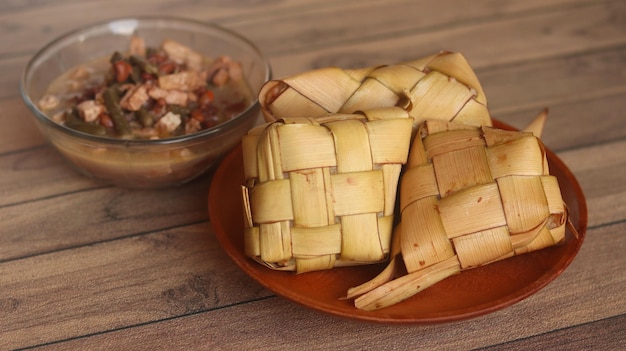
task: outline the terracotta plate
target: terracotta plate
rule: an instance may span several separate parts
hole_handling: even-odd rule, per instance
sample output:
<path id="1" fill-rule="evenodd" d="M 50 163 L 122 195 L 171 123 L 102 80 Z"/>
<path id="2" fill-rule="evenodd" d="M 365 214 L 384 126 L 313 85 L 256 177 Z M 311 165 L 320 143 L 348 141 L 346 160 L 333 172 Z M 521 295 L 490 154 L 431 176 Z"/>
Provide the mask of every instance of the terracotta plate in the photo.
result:
<path id="1" fill-rule="evenodd" d="M 225 250 L 240 268 L 261 284 L 278 295 L 313 309 L 346 318 L 385 323 L 435 323 L 466 319 L 489 313 L 513 304 L 535 293 L 556 278 L 571 263 L 583 242 L 587 225 L 587 211 L 585 199 L 577 180 L 563 162 L 552 151 L 546 150 L 551 173 L 558 178 L 564 199 L 570 212 L 571 220 L 578 233 L 578 239 L 568 230 L 564 244 L 511 258 L 450 277 L 403 302 L 387 308 L 371 312 L 361 311 L 354 307 L 353 301 L 340 299 L 350 287 L 358 285 L 370 279 L 384 268 L 385 264 L 338 268 L 326 271 L 305 273 L 299 275 L 289 272 L 273 271 L 255 262 L 244 255 L 243 240 L 243 212 L 241 203 L 240 188 L 243 182 L 242 149 L 238 146 L 222 162 L 216 171 L 209 191 L 209 215 L 217 238 Z M 495 121 L 497 127 L 508 129 L 513 128 Z"/>

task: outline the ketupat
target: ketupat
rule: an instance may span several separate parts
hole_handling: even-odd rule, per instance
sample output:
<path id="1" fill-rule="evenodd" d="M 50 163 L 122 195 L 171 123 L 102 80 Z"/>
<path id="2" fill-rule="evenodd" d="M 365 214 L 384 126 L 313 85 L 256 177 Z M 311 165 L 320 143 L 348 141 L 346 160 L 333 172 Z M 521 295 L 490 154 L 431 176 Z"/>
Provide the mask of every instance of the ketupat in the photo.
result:
<path id="1" fill-rule="evenodd" d="M 260 90 L 259 99 L 267 124 L 252 130 L 243 140 L 244 167 L 247 184 L 242 189 L 245 212 L 245 247 L 247 255 L 273 269 L 302 272 L 332 268 L 338 266 L 380 262 L 388 257 L 396 198 L 397 182 L 413 135 L 424 119 L 433 118 L 479 125 L 491 125 L 485 94 L 474 72 L 460 53 L 443 52 L 420 59 L 400 64 L 349 70 L 332 67 L 306 72 L 279 80 L 268 81 Z M 378 179 L 363 180 L 373 174 L 379 177 L 383 169 L 384 187 L 380 188 Z M 353 186 L 344 186 L 336 179 L 350 180 Z M 404 120 L 372 123 L 374 119 L 394 120 L 399 118 Z M 384 155 L 384 158 L 372 159 L 372 155 Z M 379 188 L 374 192 L 366 186 Z M 361 127 L 357 121 L 366 121 Z M 314 239 L 302 241 L 305 237 Z"/>
<path id="2" fill-rule="evenodd" d="M 395 106 L 377 112 L 398 114 L 399 109 L 404 109 L 412 121 L 410 136 L 413 141 L 407 166 L 401 175 L 400 210 L 401 220 L 391 233 L 388 226 L 384 234 L 376 233 L 383 243 L 392 238 L 391 245 L 383 246 L 383 256 L 391 258 L 388 266 L 375 278 L 349 290 L 346 298 L 355 298 L 356 308 L 374 310 L 395 304 L 454 274 L 509 257 L 553 245 L 563 240 L 568 215 L 555 177 L 550 176 L 543 146 L 539 137 L 547 113 L 542 113 L 524 133 L 493 129 L 485 95 L 476 76 L 463 56 L 459 53 L 444 52 L 418 60 L 401 64 L 352 70 L 324 68 L 265 83 L 258 95 L 266 121 L 288 123 L 291 117 L 308 117 L 307 123 L 316 124 L 367 109 Z M 243 188 L 246 217 L 246 254 L 271 268 L 303 272 L 365 262 L 341 254 L 342 239 L 337 231 L 334 236 L 312 231 L 308 237 L 320 240 L 306 249 L 325 255 L 294 254 L 293 243 L 291 217 L 285 216 L 279 226 L 273 218 L 262 225 L 274 228 L 265 232 L 265 241 L 253 214 L 261 209 L 251 204 L 253 183 Z M 252 142 L 244 140 L 244 161 L 247 169 L 261 169 L 256 162 L 264 158 L 256 149 L 258 138 Z M 297 194 L 283 192 L 283 205 L 272 201 L 262 206 L 271 209 L 302 201 Z M 274 152 L 268 164 L 280 162 L 275 142 L 280 139 L 275 133 L 274 142 L 266 142 L 260 149 Z M 295 143 L 289 146 L 313 150 L 299 156 L 315 158 L 317 144 L 313 142 L 306 147 Z M 266 253 L 273 261 L 264 259 L 261 246 L 268 248 L 270 243 L 280 243 L 280 248 Z M 311 206 L 303 210 L 329 215 L 328 208 Z M 381 226 L 354 221 L 353 226 L 363 230 Z M 268 166 L 268 173 L 280 177 L 284 175 L 282 168 Z M 359 242 L 357 235 L 352 235 L 351 245 L 373 247 Z M 354 205 L 361 199 L 361 194 L 352 193 Z M 257 174 L 246 174 L 246 179 L 260 179 Z M 258 129 L 250 135 L 260 135 Z M 389 192 L 384 198 L 394 198 Z M 318 195 L 319 200 L 329 195 Z M 333 222 L 328 215 L 328 226 Z"/>
<path id="3" fill-rule="evenodd" d="M 492 125 L 487 106 L 487 99 L 478 79 L 463 55 L 455 52 L 441 52 L 418 60 L 392 65 L 384 65 L 359 69 L 343 69 L 335 67 L 323 68 L 268 82 L 263 86 L 259 94 L 259 99 L 266 122 L 286 117 L 313 117 L 324 116 L 336 113 L 352 113 L 359 110 L 397 106 L 406 109 L 413 119 L 416 127 L 427 119 L 439 119 L 473 125 Z"/>
<path id="4" fill-rule="evenodd" d="M 244 241 L 246 255 L 273 269 L 303 272 L 328 269 L 339 266 L 376 263 L 388 259 L 398 181 L 402 166 L 407 160 L 413 122 L 405 110 L 398 108 L 368 110 L 358 114 L 338 114 L 317 118 L 291 118 L 269 123 L 253 129 L 242 139 L 246 185 L 242 189 L 245 216 Z"/>
<path id="5" fill-rule="evenodd" d="M 346 297 L 355 298 L 355 306 L 360 309 L 375 310 L 398 303 L 452 275 L 499 260 L 554 245 L 563 241 L 568 216 L 556 178 L 550 175 L 543 145 L 538 137 L 531 132 L 506 131 L 489 127 L 477 127 L 437 121 L 427 121 L 422 125 L 411 147 L 407 168 L 401 177 L 400 194 L 400 222 L 395 229 L 390 263 L 385 270 L 372 280 L 349 290 Z M 398 277 L 402 262 L 407 274 Z M 532 124 L 531 128 L 537 134 L 540 127 Z M 546 119 L 543 113 L 539 119 Z"/>

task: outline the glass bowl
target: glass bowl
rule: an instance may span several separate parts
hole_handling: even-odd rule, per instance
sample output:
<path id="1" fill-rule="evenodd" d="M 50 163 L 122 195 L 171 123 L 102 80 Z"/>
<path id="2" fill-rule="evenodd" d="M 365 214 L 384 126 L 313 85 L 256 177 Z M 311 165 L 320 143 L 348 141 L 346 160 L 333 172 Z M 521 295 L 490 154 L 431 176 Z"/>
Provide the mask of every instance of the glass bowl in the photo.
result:
<path id="1" fill-rule="evenodd" d="M 268 61 L 254 44 L 240 35 L 217 25 L 185 19 L 157 17 L 140 17 L 119 19 L 86 27 L 64 35 L 48 44 L 34 55 L 23 72 L 20 89 L 23 100 L 32 113 L 37 126 L 49 141 L 75 169 L 88 176 L 107 183 L 130 188 L 154 188 L 174 186 L 190 181 L 208 170 L 230 150 L 240 142 L 243 135 L 260 120 L 260 108 L 257 98 L 258 91 L 265 82 L 271 78 L 271 69 Z M 227 55 L 242 63 L 244 76 L 252 92 L 253 102 L 248 108 L 234 118 L 210 128 L 188 135 L 152 140 L 133 139 L 129 140 L 98 136 L 80 132 L 53 121 L 40 110 L 36 103 L 43 97 L 51 82 L 67 71 L 77 66 L 128 48 L 130 38 L 133 34 L 142 37 L 148 46 L 158 46 L 165 39 L 174 40 L 208 57 Z"/>

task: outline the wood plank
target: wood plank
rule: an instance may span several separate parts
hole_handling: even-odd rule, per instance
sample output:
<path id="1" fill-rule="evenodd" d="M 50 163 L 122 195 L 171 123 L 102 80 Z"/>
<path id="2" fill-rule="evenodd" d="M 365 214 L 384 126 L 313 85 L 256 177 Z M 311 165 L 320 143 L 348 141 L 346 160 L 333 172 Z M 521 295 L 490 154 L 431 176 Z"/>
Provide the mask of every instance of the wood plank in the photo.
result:
<path id="1" fill-rule="evenodd" d="M 271 55 L 271 62 L 277 77 L 322 67 L 335 66 L 346 68 L 354 68 L 402 62 L 427 56 L 442 50 L 462 52 L 475 69 L 565 55 L 583 51 L 586 52 L 621 46 L 626 42 L 624 31 L 624 21 L 620 20 L 626 12 L 626 2 L 610 2 L 578 7 L 552 12 L 538 12 L 528 16 L 496 18 L 490 21 L 481 21 L 457 27 L 446 27 L 433 31 L 422 31 L 397 33 L 392 37 L 372 38 L 365 43 L 358 41 L 340 43 L 331 47 L 320 47 L 313 52 L 285 53 L 281 55 Z"/>
<path id="2" fill-rule="evenodd" d="M 554 281 L 534 295 L 508 308 L 480 317 L 465 321 L 444 324 L 411 326 L 381 325 L 341 319 L 324 315 L 286 300 L 275 298 L 233 305 L 223 308 L 122 329 L 107 331 L 49 345 L 44 350 L 120 348 L 152 349 L 158 348 L 193 349 L 219 348 L 229 350 L 256 349 L 296 349 L 317 350 L 340 349 L 412 349 L 437 350 L 470 349 L 533 337 L 547 332 L 624 315 L 626 311 L 626 300 L 619 298 L 626 287 L 626 275 L 621 274 L 626 258 L 619 250 L 614 250 L 615 245 L 625 245 L 626 239 L 621 233 L 626 229 L 626 221 L 616 225 L 591 230 L 587 239 L 573 263 Z M 606 257 L 600 263 L 596 257 Z M 606 279 L 609 274 L 615 278 Z"/>
<path id="3" fill-rule="evenodd" d="M 60 194 L 96 188 L 103 185 L 86 177 L 80 175 L 71 168 L 64 160 L 59 153 L 50 146 L 43 146 L 0 156 L 0 189 L 4 189 L 0 198 L 0 207 L 31 201 Z"/>
<path id="4" fill-rule="evenodd" d="M 537 113 L 545 107 L 550 108 L 542 139 L 546 146 L 553 151 L 567 150 L 593 144 L 604 143 L 626 138 L 626 131 L 623 127 L 624 123 L 622 111 L 626 110 L 626 100 L 623 92 L 601 97 L 594 96 L 587 98 L 579 96 L 573 102 L 566 98 L 559 100 L 555 99 L 543 104 L 540 100 L 538 105 L 510 113 L 502 113 L 494 112 L 495 117 L 509 124 L 521 129 L 527 126 Z"/>
<path id="5" fill-rule="evenodd" d="M 208 216 L 208 207 L 207 200 L 209 183 L 206 177 L 200 178 L 182 187 L 157 190 L 130 190 L 113 187 L 97 188 L 90 191 L 78 191 L 49 197 L 2 208 L 2 234 L 0 238 L 0 262 L 41 253 L 150 232 L 164 228 L 170 228 L 207 220 Z"/>
<path id="6" fill-rule="evenodd" d="M 424 0 L 409 2 L 396 0 L 384 2 L 343 2 L 329 6 L 314 6 L 307 2 L 292 2 L 278 3 L 274 12 L 271 8 L 262 15 L 254 13 L 259 10 L 249 6 L 245 7 L 246 13 L 235 7 L 237 16 L 228 18 L 224 24 L 251 38 L 268 56 L 274 56 L 314 50 L 326 46 L 344 46 L 346 42 L 364 42 L 369 39 L 405 36 L 409 33 L 420 34 L 438 32 L 448 27 L 474 26 L 479 22 L 500 21 L 503 16 L 532 17 L 538 12 L 554 12 L 555 5 L 574 9 L 581 8 L 586 9 L 594 0 L 561 0 L 548 3 L 540 0 L 526 1 L 510 1 L 494 6 L 492 2 L 485 0 L 464 4 L 464 11 L 446 11 L 457 0 L 445 0 L 434 3 Z M 21 10 L 19 24 L 5 25 L 12 28 L 12 35 L 5 39 L 6 45 L 0 48 L 0 59 L 3 55 L 2 50 L 9 50 L 0 61 L 0 69 L 7 73 L 0 78 L 0 98 L 18 94 L 12 83 L 19 81 L 20 74 L 33 52 L 53 37 L 90 21 L 96 21 L 93 15 L 102 17 L 112 10 L 117 14 L 120 7 L 129 6 L 133 9 L 157 6 L 151 2 L 124 2 L 115 6 L 98 2 L 70 1 L 58 6 L 44 3 L 25 8 L 15 3 L 12 8 Z M 55 23 L 58 16 L 46 16 L 47 23 L 41 23 L 41 13 L 45 11 L 65 12 L 71 7 L 73 11 L 80 10 L 91 15 L 78 19 L 79 23 Z M 221 7 L 219 12 L 210 6 L 205 9 L 213 16 L 223 15 L 222 11 L 234 11 L 229 7 Z M 387 14 L 366 22 L 360 19 L 373 11 Z M 5 23 L 15 21 L 13 12 L 4 12 Z M 182 3 L 176 11 L 185 11 L 188 4 Z M 185 13 L 201 17 L 203 12 L 194 11 Z M 493 33 L 479 33 L 481 37 L 493 37 Z M 275 69 L 278 75 L 283 74 L 281 65 Z M 38 21 L 30 21 L 29 17 L 37 17 Z M 39 42 L 29 39 L 33 37 L 38 38 Z M 4 20 L 0 11 L 0 23 Z M 19 47 L 28 44 L 28 49 Z"/>
<path id="7" fill-rule="evenodd" d="M 26 107 L 22 101 L 16 98 L 6 100 L 0 100 L 0 110 L 4 111 L 0 115 L 0 123 L 3 127 L 0 130 L 0 155 L 38 146 L 42 145 L 46 142 L 43 136 L 39 131 L 30 112 Z"/>
<path id="8" fill-rule="evenodd" d="M 0 284 L 2 291 L 0 298 L 0 349 L 6 350 L 23 347 L 165 319 L 175 316 L 190 315 L 202 311 L 219 309 L 243 301 L 259 299 L 271 294 L 249 278 L 233 264 L 214 239 L 209 223 L 176 228 L 156 233 L 117 240 L 15 261 L 0 263 Z"/>
<path id="9" fill-rule="evenodd" d="M 485 89 L 491 111 L 496 115 L 522 109 L 534 108 L 538 111 L 555 103 L 575 103 L 591 99 L 598 96 L 626 94 L 626 77 L 623 73 L 623 68 L 626 63 L 626 44 L 622 46 L 605 50 L 579 53 L 551 59 L 529 62 L 520 65 L 501 67 L 477 72 Z M 590 120 L 597 120 L 596 116 L 589 116 Z"/>
<path id="10" fill-rule="evenodd" d="M 380 1 L 294 1 L 229 3 L 227 7 L 222 3 L 204 3 L 202 7 L 192 0 L 178 1 L 174 3 L 149 1 L 66 1 L 62 3 L 42 2 L 28 6 L 13 4 L 5 11 L 0 11 L 0 23 L 12 33 L 3 40 L 5 44 L 0 50 L 0 56 L 10 53 L 32 52 L 54 38 L 70 30 L 110 18 L 141 15 L 169 15 L 215 22 L 238 31 L 255 40 L 264 51 L 273 52 L 277 49 L 282 52 L 290 51 L 296 48 L 309 48 L 313 44 L 362 40 L 383 33 L 394 35 L 399 32 L 479 20 L 532 11 L 544 12 L 564 7 L 575 7 L 593 2 L 589 0 L 555 0 L 550 3 L 538 0 L 518 0 L 500 4 L 487 0 L 474 1 L 470 4 L 461 4 L 453 0 L 443 0 L 434 3 L 428 0 L 408 1 L 402 0 Z M 72 21 L 66 21 L 64 14 L 69 11 L 82 13 L 80 17 L 74 17 Z M 449 11 L 450 7 L 464 6 L 463 10 Z M 370 13 L 385 13 L 385 16 L 371 17 Z M 274 36 L 278 33 L 286 37 L 281 39 Z"/>
<path id="11" fill-rule="evenodd" d="M 0 104 L 3 104 L 5 99 L 9 97 L 16 97 L 20 96 L 19 87 L 21 79 L 21 76 L 31 56 L 19 55 L 20 56 L 0 58 L 0 69 L 3 73 L 0 77 Z"/>
<path id="12" fill-rule="evenodd" d="M 582 149 L 576 149 L 557 154 L 568 166 L 578 180 L 586 197 L 589 216 L 589 226 L 598 226 L 623 221 L 626 217 L 626 201 L 624 175 L 626 171 L 626 139 L 617 142 L 600 144 Z"/>
<path id="13" fill-rule="evenodd" d="M 620 351 L 626 349 L 626 333 L 624 329 L 626 324 L 626 315 L 621 315 L 590 323 L 558 330 L 541 335 L 536 336 L 514 341 L 504 344 L 495 345 L 477 350 L 485 351 L 496 350 L 503 351 L 512 350 L 545 350 L 558 351 L 581 350 L 592 350 Z"/>
<path id="14" fill-rule="evenodd" d="M 322 66 L 333 65 L 358 67 L 383 63 L 390 63 L 422 57 L 444 48 L 428 48 L 428 44 L 421 41 L 437 37 L 437 42 L 453 42 L 457 40 L 459 30 L 467 33 L 476 38 L 489 38 L 494 42 L 491 46 L 501 48 L 511 41 L 511 33 L 518 33 L 521 28 L 529 28 L 552 26 L 556 23 L 576 22 L 576 28 L 566 27 L 558 31 L 566 34 L 558 35 L 551 32 L 549 36 L 537 30 L 518 40 L 523 43 L 498 53 L 489 51 L 478 51 L 474 48 L 483 45 L 470 45 L 466 51 L 464 47 L 448 48 L 464 52 L 477 72 L 486 89 L 491 106 L 499 113 L 509 112 L 519 105 L 499 105 L 500 95 L 511 93 L 490 87 L 492 77 L 508 71 L 509 67 L 496 68 L 491 74 L 483 71 L 489 66 L 511 64 L 518 61 L 538 59 L 537 51 L 549 56 L 566 55 L 562 62 L 555 60 L 550 62 L 558 64 L 566 64 L 568 69 L 564 77 L 560 75 L 563 71 L 558 65 L 549 68 L 553 71 L 545 71 L 546 67 L 540 66 L 533 76 L 538 77 L 534 87 L 538 102 L 547 100 L 543 94 L 555 88 L 562 91 L 572 84 L 581 82 L 580 76 L 590 79 L 585 73 L 599 68 L 593 60 L 589 62 L 586 56 L 569 57 L 573 52 L 599 49 L 626 44 L 626 39 L 618 22 L 611 19 L 614 14 L 626 14 L 626 4 L 621 7 L 612 3 L 592 6 L 576 7 L 569 11 L 523 17 L 514 21 L 505 21 L 479 25 L 473 24 L 468 28 L 438 31 L 437 33 L 417 34 L 413 37 L 404 35 L 397 39 L 376 43 L 372 47 L 382 47 L 389 46 L 388 42 L 398 46 L 381 52 L 387 54 L 400 53 L 404 56 L 391 57 L 387 60 L 379 60 L 381 53 L 366 53 L 360 48 L 370 44 L 362 43 L 351 45 L 350 49 L 358 53 L 358 61 L 352 52 L 346 51 L 343 46 L 318 51 L 314 54 L 309 53 L 270 57 L 277 77 L 286 74 Z M 20 72 L 26 58 L 0 61 L 0 66 L 5 66 L 10 72 Z M 608 76 L 601 75 L 591 82 L 609 79 L 609 85 L 619 81 L 623 90 L 623 79 L 620 74 L 612 74 Z M 621 67 L 623 58 L 607 55 L 606 60 L 600 67 L 612 67 L 610 59 L 614 61 L 615 67 Z M 341 59 L 341 62 L 321 62 L 318 57 L 320 53 L 329 54 L 329 50 L 344 50 L 332 53 L 330 60 Z M 519 79 L 529 72 L 512 71 L 508 79 Z M 413 56 L 406 55 L 414 48 L 424 49 L 420 53 Z M 582 94 L 599 94 L 590 88 L 580 90 Z M 554 40 L 565 41 L 569 45 L 562 47 L 554 44 Z M 571 32 L 589 34 L 567 37 L 562 36 Z M 17 90 L 8 90 L 5 97 L 17 95 Z M 595 31 L 602 32 L 603 36 L 599 39 L 595 37 Z M 502 33 L 494 37 L 492 26 L 497 26 L 495 33 Z M 583 21 L 572 21 L 572 17 L 585 19 Z M 409 48 L 405 47 L 407 42 L 415 43 Z M 597 28 L 596 22 L 602 22 L 601 29 Z M 273 37 L 273 42 L 284 42 Z M 547 52 L 544 47 L 555 47 Z M 10 79 L 14 80 L 18 77 L 16 73 Z M 378 61 L 363 62 L 372 58 Z M 254 32 L 265 32 L 258 30 L 250 29 Z M 546 84 L 549 78 L 555 79 Z M 612 86 L 604 89 L 616 89 Z M 527 108 L 529 102 L 523 102 Z M 568 78 L 577 82 L 564 80 Z M 298 42 L 308 42 L 302 39 Z M 301 68 L 292 68 L 297 65 Z"/>
<path id="15" fill-rule="evenodd" d="M 4 0 L 0 5 L 0 12 L 6 14 L 10 13 L 16 15 L 33 8 L 49 7 L 51 2 L 44 0 L 38 0 L 25 2 L 20 0 Z M 75 4 L 80 1 L 74 0 L 56 0 L 54 4 L 67 6 L 68 5 Z"/>
<path id="16" fill-rule="evenodd" d="M 267 13 L 304 10 L 314 5 L 321 6 L 332 2 L 332 0 L 324 0 L 320 1 L 306 0 L 295 2 L 243 2 L 235 3 L 213 2 L 204 3 L 200 7 L 195 0 L 165 1 L 153 1 L 145 0 L 135 1 L 113 0 L 102 0 L 80 1 L 71 0 L 67 1 L 41 1 L 25 3 L 14 1 L 4 7 L 5 11 L 0 11 L 0 23 L 7 34 L 3 39 L 3 45 L 0 49 L 0 56 L 29 52 L 33 52 L 55 38 L 72 30 L 98 22 L 114 18 L 140 16 L 161 16 L 165 15 L 221 23 L 228 19 L 254 18 L 258 16 L 267 16 Z M 68 20 L 67 13 L 80 13 L 80 16 L 72 16 L 72 21 Z"/>
<path id="17" fill-rule="evenodd" d="M 264 16 L 253 19 L 246 19 L 244 23 L 232 23 L 232 27 L 252 39 L 261 48 L 272 56 L 293 54 L 331 46 L 340 47 L 349 44 L 368 42 L 412 35 L 439 32 L 444 29 L 465 27 L 480 23 L 489 23 L 506 18 L 528 17 L 538 13 L 547 13 L 569 8 L 585 7 L 594 2 L 589 1 L 565 0 L 550 2 L 536 0 L 528 1 L 509 1 L 496 3 L 484 0 L 468 2 L 460 2 L 456 0 L 441 0 L 436 2 L 425 0 L 408 1 L 360 2 L 349 3 L 337 8 L 321 6 L 297 13 L 275 16 Z M 406 40 L 403 46 L 413 45 L 412 41 Z M 385 14 L 373 17 L 371 13 Z M 277 34 L 282 37 L 276 39 Z"/>
<path id="18" fill-rule="evenodd" d="M 508 67 L 497 70 L 491 75 L 483 71 L 488 66 L 510 64 L 519 60 L 529 60 L 536 59 L 542 55 L 568 55 L 573 52 L 583 50 L 587 51 L 626 43 L 620 23 L 612 18 L 626 12 L 626 6 L 619 6 L 623 3 L 598 4 L 600 5 L 574 7 L 568 11 L 521 17 L 512 21 L 501 20 L 491 23 L 470 24 L 461 28 L 442 30 L 433 33 L 401 34 L 395 39 L 376 42 L 372 45 L 361 43 L 317 50 L 314 54 L 308 53 L 271 57 L 276 77 L 326 65 L 338 65 L 344 67 L 358 67 L 383 63 L 392 63 L 421 57 L 442 49 L 450 49 L 464 52 L 477 72 L 487 91 L 490 104 L 496 113 L 504 113 L 520 107 L 516 105 L 501 105 L 500 95 L 511 93 L 490 86 L 490 80 L 493 75 L 508 71 Z M 569 70 L 565 76 L 560 76 L 563 70 L 558 69 L 554 72 L 539 71 L 533 75 L 542 81 L 534 81 L 538 101 L 546 101 L 544 94 L 552 88 L 562 90 L 577 82 L 563 81 L 565 77 L 580 81 L 578 74 L 571 74 L 597 69 L 592 62 L 586 62 L 584 57 L 576 57 L 565 62 L 551 61 L 560 64 L 566 63 Z M 439 43 L 468 42 L 468 37 L 479 38 L 489 38 L 493 43 L 487 47 L 503 48 L 511 42 L 521 43 L 500 52 L 477 50 L 485 45 L 452 45 L 448 47 L 433 47 L 424 41 Z M 2 79 L 16 80 L 26 61 L 25 56 L 0 61 L 0 66 L 6 67 L 6 71 L 15 73 Z M 535 28 L 555 27 L 555 23 L 565 23 L 557 32 L 546 34 Z M 17 90 L 10 89 L 4 92 L 0 91 L 0 98 L 4 97 L 17 96 Z M 365 53 L 362 47 L 378 47 L 382 49 L 379 53 Z M 268 42 L 285 44 L 285 38 L 267 38 Z M 254 33 L 265 33 L 259 26 L 249 29 Z M 529 73 L 513 71 L 508 79 L 520 79 L 513 74 Z M 581 94 L 597 93 L 590 89 L 580 89 Z M 519 33 L 521 28 L 534 28 L 530 33 Z M 299 38 L 298 43 L 308 44 L 312 39 Z M 551 77 L 556 77 L 556 81 L 539 85 Z M 25 113 L 26 108 L 18 108 L 14 113 L 21 114 Z M 618 60 L 615 67 L 621 67 L 623 58 L 612 58 Z M 613 82 L 620 79 L 621 75 L 611 74 Z M 9 108 L 14 110 L 16 102 L 10 99 Z M 569 45 L 555 45 L 555 41 L 563 41 Z M 390 55 L 388 59 L 381 59 L 381 54 Z M 459 38 L 459 30 L 463 33 L 466 38 Z M 603 75 L 593 82 L 608 78 Z M 529 102 L 523 102 L 522 107 L 528 107 Z M 525 34 L 518 40 L 510 39 Z M 583 33 L 575 36 L 568 33 Z M 419 53 L 410 54 L 419 48 Z M 409 47 L 405 47 L 408 42 L 413 44 Z M 606 62 L 602 67 L 610 67 Z M 545 85 L 547 89 L 538 89 Z M 264 25 L 256 22 L 255 26 Z M 298 18 L 291 19 L 297 23 Z M 623 90 L 623 80 L 620 85 Z M 521 89 L 525 86 L 516 86 Z"/>

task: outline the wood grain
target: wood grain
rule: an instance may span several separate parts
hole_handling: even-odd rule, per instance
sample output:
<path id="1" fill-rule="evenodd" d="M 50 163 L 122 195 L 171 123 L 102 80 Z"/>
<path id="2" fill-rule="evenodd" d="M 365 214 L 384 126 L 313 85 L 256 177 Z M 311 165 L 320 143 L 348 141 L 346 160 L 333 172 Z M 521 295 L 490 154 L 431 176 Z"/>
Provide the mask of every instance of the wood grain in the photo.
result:
<path id="1" fill-rule="evenodd" d="M 603 143 L 580 150 L 578 149 L 561 154 L 562 159 L 570 165 L 572 171 L 576 174 L 586 196 L 589 209 L 589 226 L 597 226 L 624 221 L 626 212 L 626 199 L 622 193 L 626 186 L 623 175 L 626 170 L 626 165 L 621 155 L 626 154 L 626 143 L 623 139 L 617 142 Z M 590 196 L 597 193 L 598 197 Z M 600 162 L 604 166 L 599 166 Z"/>
<path id="2" fill-rule="evenodd" d="M 599 350 L 616 351 L 623 350 L 626 345 L 626 337 L 623 326 L 626 322 L 626 315 L 619 316 L 558 330 L 545 334 L 513 341 L 505 344 L 495 345 L 479 349 L 477 350 L 488 351 L 493 350 L 546 349 L 558 351 L 563 351 L 575 349 L 588 350 L 594 349 Z"/>
<path id="3" fill-rule="evenodd" d="M 165 13 L 172 16 L 182 16 L 200 20 L 210 20 L 232 28 L 252 38 L 263 49 L 271 52 L 273 47 L 283 51 L 293 49 L 293 45 L 305 46 L 314 41 L 328 41 L 335 42 L 344 35 L 345 40 L 352 41 L 367 34 L 379 36 L 409 29 L 435 27 L 445 24 L 449 25 L 477 19 L 528 12 L 538 12 L 579 6 L 593 2 L 589 0 L 556 0 L 550 3 L 538 0 L 526 1 L 515 0 L 499 5 L 487 0 L 475 1 L 471 5 L 452 0 L 433 2 L 425 0 L 412 1 L 400 0 L 384 1 L 349 1 L 335 2 L 331 0 L 317 1 L 275 1 L 263 2 L 246 0 L 235 3 L 227 1 L 216 1 L 198 5 L 192 0 L 178 1 L 174 3 L 166 1 L 100 1 L 62 1 L 58 3 L 42 2 L 33 6 L 14 4 L 0 12 L 0 20 L 12 35 L 6 37 L 6 48 L 14 52 L 27 52 L 36 50 L 46 42 L 68 31 L 100 20 L 114 17 L 161 14 Z M 64 16 L 69 11 L 82 13 L 71 21 L 64 20 Z M 293 39 L 278 41 L 277 35 L 286 35 Z M 37 41 L 23 42 L 20 37 L 37 38 Z M 386 15 L 370 19 L 367 15 L 373 13 Z M 452 6 L 459 7 L 456 11 L 448 11 Z M 43 15 L 47 16 L 45 24 L 40 20 Z M 16 11 L 20 13 L 20 17 L 13 16 Z"/>
<path id="4" fill-rule="evenodd" d="M 271 62 L 278 76 L 289 74 L 309 69 L 336 65 L 340 67 L 354 68 L 406 61 L 426 56 L 442 50 L 458 51 L 463 53 L 478 72 L 486 66 L 495 66 L 594 50 L 622 45 L 626 39 L 623 35 L 623 18 L 626 7 L 622 2 L 595 2 L 590 5 L 543 12 L 539 11 L 522 16 L 509 18 L 495 16 L 484 21 L 470 22 L 465 25 L 444 27 L 431 31 L 401 32 L 387 37 L 373 38 L 364 45 L 360 41 L 338 43 L 338 45 L 320 48 L 312 53 L 307 52 L 273 56 Z"/>
<path id="5" fill-rule="evenodd" d="M 7 349 L 71 338 L 92 333 L 162 320 L 176 316 L 193 314 L 197 312 L 217 309 L 243 301 L 257 299 L 268 295 L 267 291 L 252 282 L 230 262 L 210 234 L 210 226 L 206 223 L 183 227 L 117 240 L 6 262 L 0 266 L 1 283 L 5 292 L 0 301 L 2 321 L 12 320 L 0 329 L 0 349 Z M 25 267 L 33 267 L 28 273 L 19 272 Z"/>
<path id="6" fill-rule="evenodd" d="M 24 1 L 0 1 L 0 191 L 0 350 L 27 348 L 46 350 L 88 349 L 93 350 L 197 349 L 254 350 L 332 349 L 501 350 L 534 349 L 567 350 L 621 350 L 626 348 L 626 256 L 626 182 L 626 70 L 626 3 L 620 0 L 515 0 L 507 2 L 447 0 L 370 0 L 236 1 L 153 0 L 123 1 L 42 0 Z M 470 320 L 445 324 L 392 326 L 351 321 L 328 316 L 275 296 L 237 268 L 215 240 L 207 211 L 207 195 L 212 173 L 175 189 L 141 191 L 117 188 L 83 177 L 68 166 L 37 129 L 18 93 L 20 74 L 33 53 L 55 37 L 88 23 L 137 14 L 171 15 L 218 23 L 251 38 L 269 58 L 276 77 L 331 65 L 352 68 L 412 60 L 442 50 L 462 51 L 474 68 L 486 92 L 492 116 L 521 129 L 543 108 L 551 109 L 542 140 L 571 168 L 585 193 L 589 212 L 589 230 L 580 252 L 563 274 L 536 294 L 508 308 Z"/>
<path id="7" fill-rule="evenodd" d="M 611 282 L 600 278 L 599 273 L 615 274 L 626 261 L 620 253 L 612 252 L 607 235 L 599 231 L 591 231 L 587 242 L 570 268 L 559 278 L 536 294 L 504 310 L 470 320 L 440 325 L 400 326 L 390 326 L 350 321 L 320 314 L 280 298 L 262 299 L 218 309 L 210 310 L 119 330 L 110 330 L 97 334 L 65 341 L 50 345 L 44 349 L 97 349 L 103 345 L 110 350 L 125 347 L 131 339 L 131 345 L 140 345 L 137 349 L 153 349 L 159 347 L 158 340 L 165 339 L 170 347 L 198 349 L 219 347 L 228 350 L 256 349 L 263 350 L 280 350 L 286 344 L 291 348 L 316 350 L 339 349 L 392 349 L 409 347 L 424 350 L 470 349 L 492 345 L 500 340 L 512 341 L 531 338 L 539 338 L 547 333 L 562 330 L 573 325 L 590 324 L 626 313 L 626 302 L 620 298 L 620 286 L 626 283 L 623 273 L 620 281 Z M 598 253 L 611 255 L 601 264 L 593 264 L 595 271 L 587 271 L 591 261 Z M 625 230 L 626 224 L 612 227 L 614 233 Z M 584 345 L 588 340 L 578 344 L 572 342 L 571 346 Z M 613 340 L 614 336 L 604 334 Z"/>
<path id="8" fill-rule="evenodd" d="M 0 260 L 4 261 L 31 255 L 129 236 L 144 234 L 156 230 L 178 226 L 206 220 L 208 216 L 206 197 L 198 194 L 208 194 L 208 186 L 206 182 L 198 181 L 189 186 L 159 191 L 135 191 L 110 187 L 102 187 L 87 191 L 77 191 L 3 208 L 3 234 L 0 240 Z M 175 206 L 170 200 L 175 199 Z"/>

